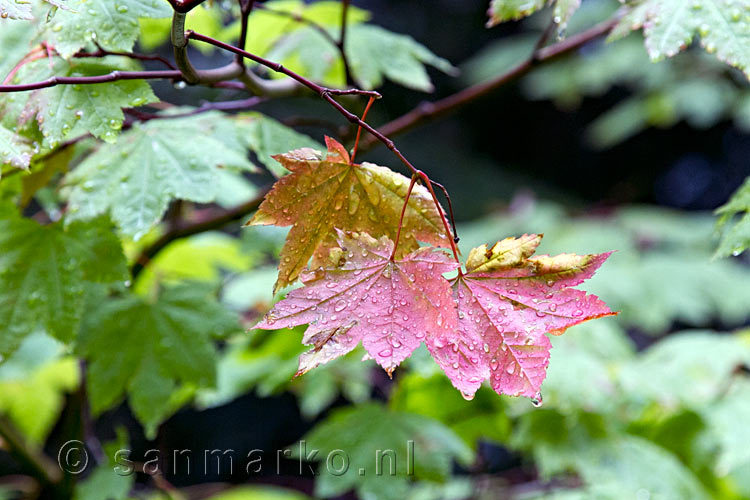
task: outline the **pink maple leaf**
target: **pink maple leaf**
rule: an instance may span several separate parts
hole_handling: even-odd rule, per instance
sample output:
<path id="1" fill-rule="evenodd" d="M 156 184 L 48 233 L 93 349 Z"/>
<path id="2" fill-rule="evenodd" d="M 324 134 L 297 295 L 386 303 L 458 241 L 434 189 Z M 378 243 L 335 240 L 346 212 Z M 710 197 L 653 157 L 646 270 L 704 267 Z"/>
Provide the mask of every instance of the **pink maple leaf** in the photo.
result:
<path id="1" fill-rule="evenodd" d="M 361 341 L 368 354 L 390 374 L 426 338 L 453 337 L 457 326 L 457 316 L 449 283 L 441 276 L 459 267 L 447 255 L 428 247 L 419 248 L 400 260 L 391 260 L 394 243 L 386 237 L 376 240 L 365 233 L 346 233 L 336 230 L 341 251 L 330 254 L 336 261 L 334 266 L 303 272 L 300 276 L 305 287 L 293 290 L 268 313 L 257 328 L 274 329 L 309 324 L 303 339 L 303 343 L 314 345 L 311 350 L 301 355 L 298 374 L 304 373 L 315 367 L 348 353 Z"/>

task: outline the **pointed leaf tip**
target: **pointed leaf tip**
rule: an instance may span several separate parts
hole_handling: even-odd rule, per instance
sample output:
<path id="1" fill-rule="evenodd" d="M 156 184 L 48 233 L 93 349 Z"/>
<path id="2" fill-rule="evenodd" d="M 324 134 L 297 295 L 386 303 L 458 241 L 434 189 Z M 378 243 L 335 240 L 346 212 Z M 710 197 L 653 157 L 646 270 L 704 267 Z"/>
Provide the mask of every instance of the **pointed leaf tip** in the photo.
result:
<path id="1" fill-rule="evenodd" d="M 348 164 L 350 161 L 350 157 L 349 153 L 343 145 L 336 140 L 328 136 L 325 136 L 325 141 L 328 151 L 327 161 L 339 162 Z"/>

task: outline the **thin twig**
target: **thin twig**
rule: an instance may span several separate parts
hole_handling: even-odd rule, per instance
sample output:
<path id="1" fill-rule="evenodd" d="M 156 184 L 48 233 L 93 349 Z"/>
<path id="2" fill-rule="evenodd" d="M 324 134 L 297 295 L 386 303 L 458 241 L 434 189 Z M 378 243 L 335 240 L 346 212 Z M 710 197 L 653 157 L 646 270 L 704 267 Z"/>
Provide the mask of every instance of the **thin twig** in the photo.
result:
<path id="1" fill-rule="evenodd" d="M 248 26 L 249 16 L 252 11 L 254 4 L 254 0 L 239 0 L 241 24 L 241 29 L 238 43 L 238 47 L 245 48 L 248 32 Z M 244 59 L 241 55 L 236 55 L 234 60 L 244 68 Z"/>
<path id="2" fill-rule="evenodd" d="M 390 259 L 392 261 L 394 260 L 399 243 L 403 225 L 403 222 L 408 204 L 409 199 L 413 190 L 415 184 L 420 178 L 416 173 L 412 175 L 407 191 L 401 212 L 399 220 L 397 232 L 392 253 Z"/>
<path id="3" fill-rule="evenodd" d="M 183 81 L 183 77 L 180 71 L 170 70 L 162 70 L 160 71 L 114 71 L 105 75 L 93 76 L 69 77 L 60 77 L 56 76 L 42 81 L 26 84 L 4 85 L 0 85 L 0 93 L 5 92 L 18 92 L 34 90 L 52 87 L 58 85 L 91 84 L 105 83 L 123 80 L 130 80 L 171 79 L 177 81 Z"/>
<path id="4" fill-rule="evenodd" d="M 356 156 L 360 139 L 362 128 L 360 125 L 357 129 L 356 137 L 350 160 L 350 164 L 353 164 Z M 363 121 L 366 120 L 367 115 L 374 101 L 372 96 L 368 101 L 368 102 L 364 110 L 361 118 Z"/>
<path id="5" fill-rule="evenodd" d="M 432 185 L 439 188 L 443 193 L 446 199 L 448 207 L 450 219 L 453 231 L 453 238 L 455 243 L 459 243 L 459 239 L 453 208 L 452 201 L 448 192 L 444 185 L 435 181 L 431 180 Z"/>
<path id="6" fill-rule="evenodd" d="M 383 135 L 391 136 L 403 133 L 424 122 L 446 115 L 474 102 L 501 87 L 527 74 L 538 64 L 558 58 L 575 50 L 595 39 L 608 33 L 619 20 L 613 19 L 601 23 L 587 30 L 555 44 L 534 51 L 529 58 L 502 74 L 488 81 L 474 85 L 447 97 L 435 102 L 423 102 L 414 109 L 382 126 L 379 130 Z M 373 139 L 366 139 L 360 147 L 363 152 L 373 148 L 378 142 Z"/>

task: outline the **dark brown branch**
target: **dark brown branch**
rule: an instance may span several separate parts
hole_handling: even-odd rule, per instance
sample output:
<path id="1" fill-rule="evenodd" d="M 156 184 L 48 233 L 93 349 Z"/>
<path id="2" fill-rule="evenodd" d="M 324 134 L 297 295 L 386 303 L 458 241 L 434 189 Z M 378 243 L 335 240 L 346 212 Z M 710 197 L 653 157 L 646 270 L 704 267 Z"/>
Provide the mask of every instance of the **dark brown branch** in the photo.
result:
<path id="1" fill-rule="evenodd" d="M 608 33 L 617 22 L 616 18 L 601 23 L 587 30 L 555 44 L 535 50 L 529 58 L 502 74 L 488 81 L 467 88 L 457 93 L 435 102 L 423 102 L 418 107 L 396 119 L 380 127 L 379 132 L 386 136 L 393 136 L 407 131 L 422 123 L 451 113 L 467 105 L 476 101 L 499 88 L 525 75 L 540 63 L 552 60 L 574 51 L 593 40 Z M 377 144 L 376 140 L 369 138 L 360 146 L 360 150 L 369 150 Z"/>
<path id="2" fill-rule="evenodd" d="M 257 197 L 247 202 L 210 219 L 194 223 L 178 228 L 171 230 L 166 233 L 150 246 L 143 250 L 134 263 L 131 270 L 134 280 L 155 255 L 173 241 L 207 231 L 218 229 L 230 223 L 238 220 L 256 210 L 269 190 L 271 186 L 266 186 L 260 190 Z"/>
<path id="3" fill-rule="evenodd" d="M 34 90 L 51 87 L 58 85 L 83 84 L 94 84 L 111 82 L 123 80 L 154 79 L 171 79 L 177 81 L 182 81 L 183 77 L 180 71 L 172 70 L 163 70 L 161 71 L 114 71 L 105 75 L 77 77 L 52 77 L 43 81 L 25 84 L 5 85 L 0 85 L 0 92 L 17 92 Z"/>

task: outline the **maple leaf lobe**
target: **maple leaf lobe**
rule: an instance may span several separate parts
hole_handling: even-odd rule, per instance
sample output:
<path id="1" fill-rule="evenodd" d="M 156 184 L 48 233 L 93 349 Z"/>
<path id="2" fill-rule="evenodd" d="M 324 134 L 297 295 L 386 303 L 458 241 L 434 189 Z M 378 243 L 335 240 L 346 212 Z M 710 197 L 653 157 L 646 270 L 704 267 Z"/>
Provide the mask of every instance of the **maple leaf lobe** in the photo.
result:
<path id="1" fill-rule="evenodd" d="M 586 255 L 562 254 L 554 257 L 546 256 L 531 257 L 541 240 L 541 235 L 525 235 L 519 238 L 510 238 L 500 241 L 489 250 L 484 245 L 471 251 L 467 265 L 470 272 L 452 280 L 454 299 L 457 305 L 458 325 L 455 337 L 439 337 L 427 342 L 428 349 L 455 386 L 469 400 L 485 379 L 500 394 L 537 398 L 546 373 L 551 345 L 545 334 L 560 334 L 575 324 L 613 314 L 596 296 L 572 288 L 591 276 L 611 254 Z"/>

